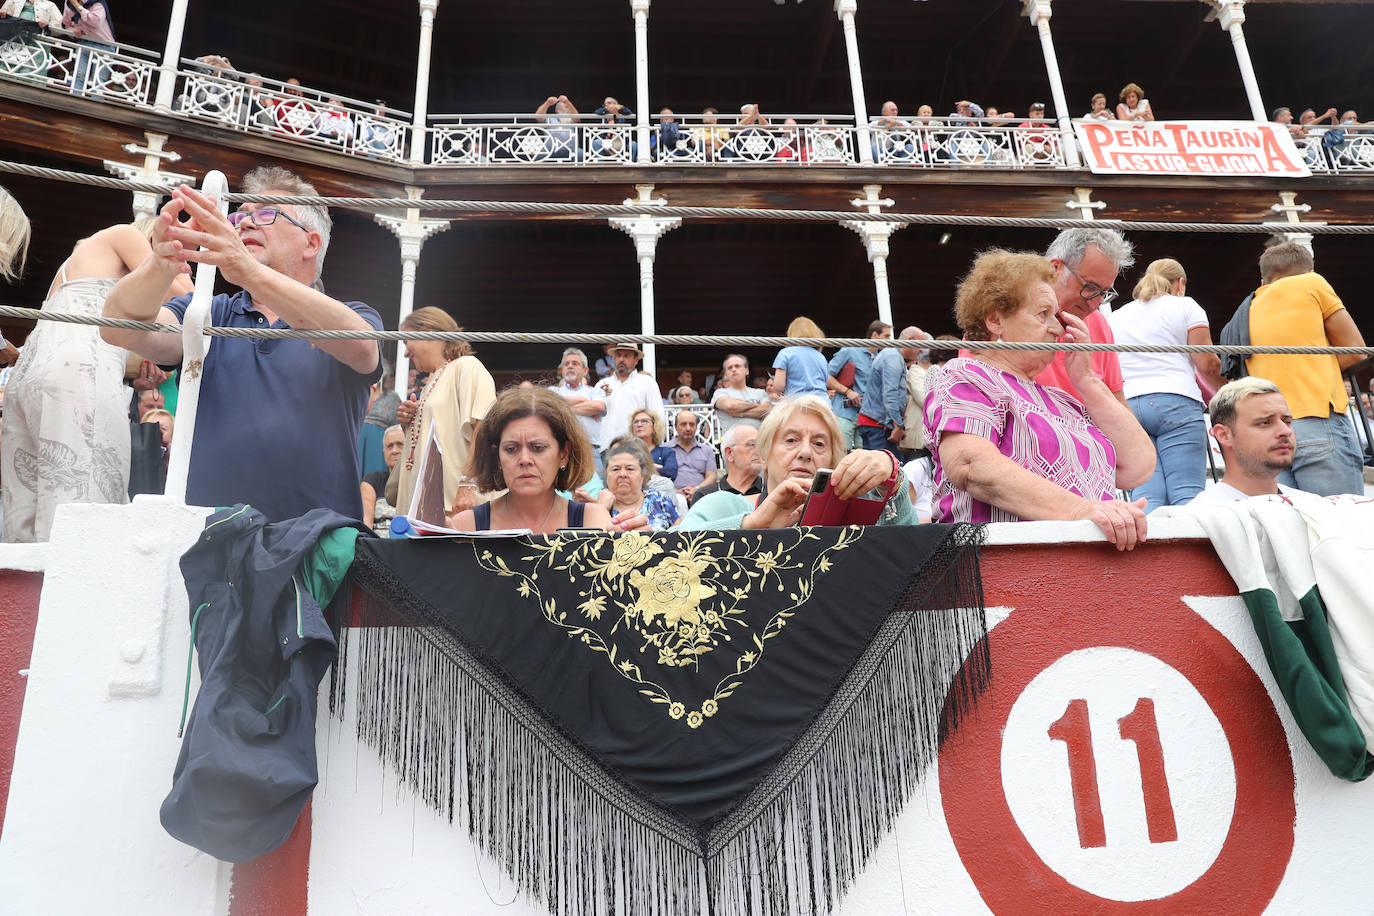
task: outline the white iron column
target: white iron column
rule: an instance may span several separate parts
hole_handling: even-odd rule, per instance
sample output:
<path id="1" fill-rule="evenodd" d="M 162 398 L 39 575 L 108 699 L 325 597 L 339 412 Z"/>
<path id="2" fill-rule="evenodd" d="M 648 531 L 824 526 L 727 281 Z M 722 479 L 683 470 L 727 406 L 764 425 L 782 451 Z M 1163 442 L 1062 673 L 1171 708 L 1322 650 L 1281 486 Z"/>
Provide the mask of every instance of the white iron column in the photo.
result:
<path id="1" fill-rule="evenodd" d="M 855 117 L 858 159 L 861 163 L 873 164 L 873 157 L 859 56 L 855 20 L 858 0 L 835 0 L 835 10 L 842 24 L 844 34 Z"/>
<path id="2" fill-rule="evenodd" d="M 866 221 L 845 221 L 840 224 L 854 231 L 861 237 L 869 260 L 873 267 L 878 316 L 879 320 L 889 325 L 894 325 L 886 263 L 889 252 L 889 240 L 892 233 L 903 228 L 903 224 Z M 893 199 L 880 198 L 881 185 L 864 185 L 865 198 L 851 200 L 852 205 L 865 209 L 870 213 L 881 213 L 883 207 L 891 207 L 894 203 Z"/>
<path id="3" fill-rule="evenodd" d="M 610 225 L 628 234 L 634 240 L 640 272 L 641 334 L 655 335 L 654 266 L 657 241 L 665 233 L 681 225 L 680 218 L 653 218 L 646 213 L 633 217 L 609 219 Z M 664 206 L 665 199 L 652 199 L 653 184 L 636 185 L 639 199 L 625 199 L 625 205 Z M 656 345 L 647 343 L 644 347 L 643 370 L 653 376 L 656 372 Z"/>
<path id="4" fill-rule="evenodd" d="M 1095 211 L 1105 209 L 1107 205 L 1105 201 L 1094 201 L 1090 199 L 1094 189 L 1083 187 L 1074 187 L 1074 197 L 1064 203 L 1066 209 L 1079 211 L 1078 218 L 1085 220 L 1092 220 L 1096 218 Z"/>
<path id="5" fill-rule="evenodd" d="M 1024 13 L 1037 29 L 1050 83 L 1056 119 L 1060 129 L 1066 164 L 1072 167 L 1078 166 L 1080 162 L 1067 102 L 1050 28 L 1051 0 L 1024 0 Z"/>
<path id="6" fill-rule="evenodd" d="M 425 159 L 427 110 L 433 26 L 439 0 L 419 0 L 420 14 L 420 30 L 416 77 L 410 159 L 411 164 L 422 164 Z"/>
<path id="7" fill-rule="evenodd" d="M 1209 4 L 1213 7 L 1222 28 L 1230 34 L 1241 75 L 1254 120 L 1263 122 L 1268 120 L 1252 64 L 1243 30 L 1245 0 L 1209 0 Z"/>
<path id="8" fill-rule="evenodd" d="M 1325 225 L 1324 221 L 1314 221 L 1304 222 L 1300 216 L 1310 212 L 1312 208 L 1310 204 L 1296 204 L 1297 191 L 1281 191 L 1277 193 L 1282 203 L 1271 205 L 1271 211 L 1283 215 L 1284 223 L 1267 222 L 1264 224 L 1275 227 L 1274 237 L 1283 242 L 1297 242 L 1311 252 L 1313 248 L 1314 233 L 1302 231 L 1285 231 L 1282 227 L 1290 227 L 1300 230 L 1303 226 Z"/>
<path id="9" fill-rule="evenodd" d="M 637 163 L 650 163 L 649 139 L 650 135 L 649 116 L 647 19 L 650 0 L 630 0 L 634 19 L 635 43 L 636 95 L 637 126 L 636 131 L 638 148 Z"/>
<path id="10" fill-rule="evenodd" d="M 103 160 L 104 168 L 119 178 L 163 185 L 169 192 L 180 184 L 194 185 L 195 180 L 193 176 L 161 171 L 161 161 L 176 162 L 181 158 L 178 153 L 163 150 L 168 135 L 145 132 L 148 143 L 146 147 L 133 143 L 124 144 L 123 149 L 132 154 L 144 154 L 143 166 L 109 160 Z M 157 213 L 160 203 L 160 195 L 136 190 L 133 194 L 133 212 L 135 220 L 152 217 Z"/>
<path id="11" fill-rule="evenodd" d="M 414 292 L 418 265 L 424 241 L 431 236 L 448 228 L 451 221 L 441 219 L 421 218 L 419 209 L 408 209 L 404 218 L 382 214 L 374 214 L 375 221 L 392 232 L 399 239 L 402 263 L 402 275 L 397 328 L 414 309 Z M 398 344 L 395 365 L 395 381 L 397 393 L 404 399 L 408 396 L 409 373 L 409 362 L 405 355 L 405 344 Z M 407 186 L 407 194 L 412 199 L 419 199 L 423 189 Z"/>
<path id="12" fill-rule="evenodd" d="M 175 85 L 179 64 L 188 0 L 173 0 L 170 18 L 155 98 L 155 108 L 160 111 L 170 111 L 175 92 Z"/>

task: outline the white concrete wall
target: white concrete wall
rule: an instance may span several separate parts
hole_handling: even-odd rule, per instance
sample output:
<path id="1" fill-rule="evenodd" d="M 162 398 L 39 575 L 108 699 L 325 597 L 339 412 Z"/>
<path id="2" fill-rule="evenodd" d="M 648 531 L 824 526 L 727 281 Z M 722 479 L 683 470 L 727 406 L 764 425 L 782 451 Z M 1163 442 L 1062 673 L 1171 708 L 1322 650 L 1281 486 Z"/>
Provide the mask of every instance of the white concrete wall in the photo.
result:
<path id="1" fill-rule="evenodd" d="M 177 737 L 189 638 L 186 596 L 176 561 L 198 536 L 208 511 L 139 498 L 130 506 L 69 505 L 59 508 L 46 551 L 45 578 L 0 853 L 0 911 L 18 914 L 214 914 L 227 912 L 228 866 L 173 840 L 160 826 L 157 809 L 168 791 L 180 743 Z"/>
<path id="2" fill-rule="evenodd" d="M 0 912 L 22 913 L 225 914 L 229 868 L 170 839 L 156 820 L 174 766 L 189 634 L 186 597 L 175 562 L 201 530 L 205 511 L 140 500 L 130 507 L 72 506 L 60 509 L 45 560 L 46 575 L 8 811 L 0 844 Z M 314 796 L 309 882 L 310 911 L 321 914 L 454 912 L 508 916 L 543 912 L 516 895 L 508 879 L 468 843 L 463 830 L 416 801 L 381 767 L 375 750 L 355 742 L 353 727 L 322 714 L 317 728 L 321 783 Z M 1297 731 L 1270 676 L 1239 598 L 1199 597 L 1186 604 L 1237 648 L 1275 704 L 1291 748 L 1266 748 L 1278 765 L 1289 754 L 1295 778 L 1296 820 L 1293 856 L 1267 910 L 1277 913 L 1368 912 L 1374 897 L 1374 872 L 1364 864 L 1374 839 L 1374 789 L 1337 780 L 1320 764 Z M 946 824 L 938 770 L 933 768 L 841 908 L 846 915 L 987 912 Z M 1226 814 L 1228 791 L 1211 711 L 1167 670 L 1109 651 L 1076 656 L 1074 678 L 1105 700 L 1128 673 L 1133 692 L 1156 696 L 1183 845 L 1192 841 L 1186 824 L 1202 824 L 1212 836 Z M 1053 766 L 1003 769 L 1001 784 L 1009 796 L 1044 797 L 1045 804 L 1012 806 L 1033 847 L 1063 875 L 1109 895 L 1150 894 L 1208 866 L 1204 847 L 1181 866 L 1141 858 L 1141 875 L 1120 877 L 1120 864 L 1077 858 L 1073 817 L 1064 817 L 1064 777 Z M 992 544 L 1100 541 L 1088 523 L 993 526 Z M 1177 520 L 1152 527 L 1154 538 L 1198 536 L 1197 526 Z M 1131 819 L 1116 791 L 1104 775 L 1103 806 L 1111 817 Z M 994 612 L 1002 627 L 1019 612 L 1006 607 Z M 1160 570 L 1161 593 L 1167 593 L 1167 570 Z M 1194 758 L 1214 761 L 1206 767 L 1188 766 Z"/>

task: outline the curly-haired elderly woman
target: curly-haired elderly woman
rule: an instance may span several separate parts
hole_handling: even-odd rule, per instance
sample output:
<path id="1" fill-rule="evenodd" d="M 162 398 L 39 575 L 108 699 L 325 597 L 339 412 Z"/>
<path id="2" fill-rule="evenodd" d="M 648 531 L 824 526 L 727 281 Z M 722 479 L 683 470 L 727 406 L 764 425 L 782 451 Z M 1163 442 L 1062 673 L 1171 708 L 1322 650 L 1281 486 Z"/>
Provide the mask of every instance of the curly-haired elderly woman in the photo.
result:
<path id="1" fill-rule="evenodd" d="M 1130 549 L 1147 534 L 1143 499 L 1130 503 L 1114 499 L 1114 488 L 1134 488 L 1149 479 L 1156 461 L 1150 440 L 1132 414 L 1093 372 L 1089 352 L 1070 353 L 1065 366 L 1083 402 L 1063 391 L 1033 381 L 1055 354 L 1048 350 L 980 350 L 976 356 L 953 359 L 941 370 L 925 402 L 928 439 L 934 452 L 934 521 L 1012 521 L 1042 519 L 1091 519 L 1120 550 Z M 955 316 L 966 339 L 1041 343 L 1090 341 L 1086 324 L 1076 316 L 1059 310 L 1052 285 L 1056 271 L 1041 255 L 994 250 L 980 254 L 958 288 Z"/>
<path id="2" fill-rule="evenodd" d="M 799 522 L 815 472 L 822 468 L 834 468 L 831 480 L 839 497 L 848 500 L 890 481 L 896 485 L 878 524 L 915 524 L 918 520 L 899 467 L 890 452 L 865 450 L 846 451 L 843 435 L 827 400 L 817 395 L 809 394 L 780 400 L 761 425 L 755 447 L 764 460 L 765 496 L 747 496 L 721 491 L 709 494 L 693 504 L 681 527 L 688 529 L 745 529 L 790 527 Z"/>
<path id="3" fill-rule="evenodd" d="M 555 491 L 570 490 L 589 481 L 595 468 L 590 442 L 578 419 L 562 397 L 542 388 L 531 389 L 511 388 L 499 394 L 475 432 L 466 472 L 484 492 L 506 491 L 497 499 L 458 513 L 450 520 L 456 530 L 528 529 L 537 534 L 554 534 L 559 528 L 580 527 L 610 528 L 611 518 L 600 504 L 568 501 Z"/>

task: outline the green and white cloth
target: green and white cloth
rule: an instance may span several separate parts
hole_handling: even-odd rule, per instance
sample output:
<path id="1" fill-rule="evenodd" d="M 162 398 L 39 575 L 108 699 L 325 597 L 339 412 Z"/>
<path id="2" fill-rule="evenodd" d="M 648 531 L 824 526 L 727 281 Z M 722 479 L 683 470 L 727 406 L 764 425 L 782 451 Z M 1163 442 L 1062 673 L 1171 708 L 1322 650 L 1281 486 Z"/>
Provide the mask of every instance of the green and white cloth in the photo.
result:
<path id="1" fill-rule="evenodd" d="M 1370 739 L 1374 737 L 1374 605 L 1369 596 L 1369 573 L 1374 567 L 1374 501 L 1354 496 L 1323 497 L 1287 489 L 1282 495 L 1256 497 L 1191 509 L 1182 507 L 1163 514 L 1194 517 L 1202 524 L 1245 603 L 1273 675 L 1301 731 L 1333 774 L 1351 781 L 1363 780 L 1374 770 Z"/>

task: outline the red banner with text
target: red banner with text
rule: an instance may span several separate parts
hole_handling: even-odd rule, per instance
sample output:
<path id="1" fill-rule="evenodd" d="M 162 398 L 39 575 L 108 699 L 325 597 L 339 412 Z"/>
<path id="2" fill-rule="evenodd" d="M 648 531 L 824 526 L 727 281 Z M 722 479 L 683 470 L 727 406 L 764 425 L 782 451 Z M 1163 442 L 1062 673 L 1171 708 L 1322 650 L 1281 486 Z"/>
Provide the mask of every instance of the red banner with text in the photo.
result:
<path id="1" fill-rule="evenodd" d="M 1094 174 L 1142 174 L 1304 177 L 1312 174 L 1284 125 L 1250 121 L 1201 121 L 1137 123 L 1084 121 L 1073 124 L 1086 163 Z"/>

